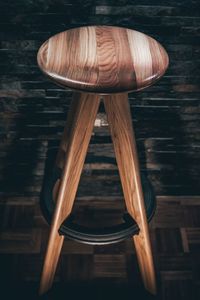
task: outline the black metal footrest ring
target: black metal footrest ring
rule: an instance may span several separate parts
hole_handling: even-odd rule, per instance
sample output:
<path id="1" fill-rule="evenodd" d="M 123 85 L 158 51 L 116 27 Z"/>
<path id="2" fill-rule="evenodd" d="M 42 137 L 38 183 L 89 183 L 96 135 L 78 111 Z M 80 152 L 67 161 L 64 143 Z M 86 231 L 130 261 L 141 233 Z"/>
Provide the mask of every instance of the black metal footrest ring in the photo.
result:
<path id="1" fill-rule="evenodd" d="M 134 235 L 139 233 L 139 228 L 137 224 L 129 214 L 125 214 L 123 218 L 125 223 L 115 225 L 110 227 L 94 228 L 89 228 L 75 223 L 72 217 L 70 216 L 64 221 L 59 230 L 59 233 L 73 240 L 84 243 L 91 244 L 109 244 L 118 242 L 130 237 Z M 51 223 L 51 219 L 53 214 L 54 209 L 53 194 L 53 188 L 57 180 L 60 179 L 61 174 L 61 170 L 59 168 L 55 168 L 50 176 L 45 176 L 42 189 L 40 202 L 43 213 L 48 223 Z M 150 221 L 154 214 L 155 210 L 155 199 L 152 187 L 149 181 L 145 175 L 141 173 L 142 186 L 143 188 L 145 204 L 147 216 L 148 221 Z"/>

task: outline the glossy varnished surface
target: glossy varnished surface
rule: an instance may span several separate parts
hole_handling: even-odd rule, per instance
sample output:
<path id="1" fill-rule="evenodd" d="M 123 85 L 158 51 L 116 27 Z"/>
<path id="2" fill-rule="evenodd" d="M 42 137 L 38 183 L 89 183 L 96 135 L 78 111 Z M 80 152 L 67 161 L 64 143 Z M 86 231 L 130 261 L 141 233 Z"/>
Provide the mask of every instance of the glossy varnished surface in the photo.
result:
<path id="1" fill-rule="evenodd" d="M 90 26 L 88 27 L 82 27 L 65 31 L 58 34 L 52 37 L 41 46 L 38 53 L 38 63 L 42 71 L 57 83 L 70 88 L 91 92 L 106 93 L 112 93 L 136 90 L 139 90 L 149 86 L 159 79 L 164 73 L 168 65 L 168 55 L 162 46 L 154 39 L 144 34 L 137 31 L 123 28 L 108 26 Z"/>
<path id="2" fill-rule="evenodd" d="M 94 95 L 83 93 L 75 93 L 72 103 L 70 113 L 58 154 L 56 162 L 57 166 L 63 166 L 63 170 L 59 190 L 57 193 L 55 211 L 52 220 L 50 234 L 41 278 L 40 289 L 40 293 L 43 294 L 51 287 L 54 277 L 64 238 L 63 236 L 59 235 L 58 231 L 61 225 L 71 212 L 76 193 L 88 146 L 92 132 L 94 123 L 99 105 L 100 99 L 98 95 Z"/>
<path id="3" fill-rule="evenodd" d="M 139 161 L 138 162 L 137 149 L 132 124 L 131 113 L 128 100 L 128 95 L 124 93 L 122 94 L 104 96 L 104 103 L 113 143 L 122 186 L 126 206 L 129 213 L 139 226 L 139 234 L 133 236 L 137 256 L 142 279 L 147 290 L 153 294 L 156 294 L 156 283 L 154 266 L 151 247 L 147 220 L 144 201 L 144 197 L 141 183 Z"/>

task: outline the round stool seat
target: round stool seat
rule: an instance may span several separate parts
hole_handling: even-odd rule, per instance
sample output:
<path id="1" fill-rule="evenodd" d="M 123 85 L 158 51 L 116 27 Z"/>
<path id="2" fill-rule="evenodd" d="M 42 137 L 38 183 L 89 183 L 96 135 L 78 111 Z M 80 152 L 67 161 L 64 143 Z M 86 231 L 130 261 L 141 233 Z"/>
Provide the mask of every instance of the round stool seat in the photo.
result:
<path id="1" fill-rule="evenodd" d="M 133 30 L 124 28 L 109 26 L 87 26 L 68 30 L 55 35 L 48 40 L 40 47 L 37 58 L 39 66 L 44 73 L 58 84 L 69 88 L 87 92 L 91 92 L 104 94 L 135 91 L 143 89 L 155 83 L 166 71 L 168 64 L 168 56 L 164 48 L 154 39 L 140 32 Z"/>

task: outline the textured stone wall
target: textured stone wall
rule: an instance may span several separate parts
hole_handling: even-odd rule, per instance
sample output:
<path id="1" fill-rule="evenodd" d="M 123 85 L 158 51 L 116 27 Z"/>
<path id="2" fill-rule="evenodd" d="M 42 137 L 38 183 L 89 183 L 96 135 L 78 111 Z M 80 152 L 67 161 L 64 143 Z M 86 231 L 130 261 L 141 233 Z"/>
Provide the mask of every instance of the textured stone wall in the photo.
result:
<path id="1" fill-rule="evenodd" d="M 199 44 L 200 30 L 199 1 L 171 0 L 143 0 L 139 1 L 123 0 L 116 1 L 112 0 L 81 1 L 63 0 L 32 1 L 28 0 L 13 0 L 0 2 L 0 106 L 0 191 L 2 198 L 13 196 L 39 196 L 42 181 L 47 150 L 51 147 L 56 145 L 60 139 L 72 93 L 68 90 L 64 90 L 50 82 L 38 69 L 36 61 L 36 54 L 39 47 L 47 38 L 56 33 L 70 28 L 88 24 L 105 24 L 122 26 L 136 29 L 152 36 L 162 43 L 168 52 L 170 59 L 170 66 L 165 76 L 155 85 L 140 93 L 130 94 L 130 100 L 140 159 L 142 169 L 147 172 L 155 188 L 156 193 L 161 195 L 174 194 L 199 194 L 200 140 L 200 109 L 199 92 L 200 62 L 199 58 L 200 50 Z M 78 195 L 102 195 L 106 194 L 119 195 L 121 191 L 118 174 L 116 167 L 106 162 L 106 157 L 113 156 L 113 152 L 107 126 L 103 114 L 105 109 L 101 107 L 89 150 L 88 156 L 91 160 L 85 166 Z"/>

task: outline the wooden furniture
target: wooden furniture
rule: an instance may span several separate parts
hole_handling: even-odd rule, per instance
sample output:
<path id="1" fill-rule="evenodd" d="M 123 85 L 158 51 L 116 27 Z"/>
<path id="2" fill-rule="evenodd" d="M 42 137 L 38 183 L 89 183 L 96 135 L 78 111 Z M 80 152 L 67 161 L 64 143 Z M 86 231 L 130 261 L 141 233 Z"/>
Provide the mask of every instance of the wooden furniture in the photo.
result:
<path id="1" fill-rule="evenodd" d="M 54 188 L 55 208 L 51 223 L 51 228 L 41 280 L 40 293 L 44 293 L 51 287 L 65 236 L 59 234 L 60 226 L 71 213 L 88 146 L 99 105 L 101 98 L 103 100 L 111 132 L 125 200 L 128 211 L 139 227 L 139 233 L 133 236 L 139 265 L 145 287 L 152 293 L 156 294 L 156 282 L 145 207 L 135 140 L 128 98 L 128 93 L 146 88 L 156 82 L 166 71 L 168 64 L 168 55 L 162 46 L 152 38 L 134 30 L 109 26 L 90 26 L 67 30 L 52 37 L 40 47 L 37 58 L 39 66 L 44 73 L 57 84 L 75 90 L 67 122 L 56 160 L 56 166 L 62 170 L 60 180 L 56 181 Z"/>

